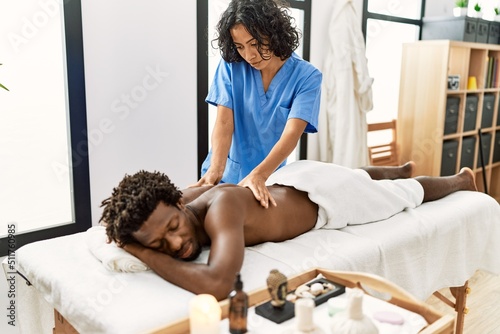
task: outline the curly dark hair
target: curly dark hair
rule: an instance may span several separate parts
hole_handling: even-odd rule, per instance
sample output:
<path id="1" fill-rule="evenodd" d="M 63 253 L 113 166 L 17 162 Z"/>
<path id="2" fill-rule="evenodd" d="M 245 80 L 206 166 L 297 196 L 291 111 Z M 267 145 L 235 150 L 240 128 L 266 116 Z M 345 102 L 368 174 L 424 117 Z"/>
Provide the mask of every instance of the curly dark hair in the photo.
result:
<path id="1" fill-rule="evenodd" d="M 232 0 L 227 8 L 222 15 L 216 27 L 217 36 L 211 43 L 217 42 L 222 58 L 227 62 L 239 62 L 243 61 L 234 44 L 230 31 L 233 26 L 237 24 L 243 24 L 251 35 L 256 39 L 259 53 L 263 59 L 269 59 L 271 55 L 266 55 L 262 50 L 268 50 L 282 60 L 289 58 L 299 45 L 300 39 L 300 33 L 293 24 L 295 20 L 288 13 L 289 8 L 286 2 L 279 0 Z"/>
<path id="2" fill-rule="evenodd" d="M 118 187 L 114 188 L 111 197 L 102 201 L 101 207 L 104 207 L 102 215 L 99 222 L 106 226 L 106 232 L 110 241 L 114 241 L 121 246 L 136 241 L 132 234 L 139 229 L 152 213 L 160 202 L 170 205 L 177 205 L 182 196 L 182 192 L 171 182 L 167 175 L 159 172 L 149 172 L 141 170 L 133 175 L 125 175 Z"/>

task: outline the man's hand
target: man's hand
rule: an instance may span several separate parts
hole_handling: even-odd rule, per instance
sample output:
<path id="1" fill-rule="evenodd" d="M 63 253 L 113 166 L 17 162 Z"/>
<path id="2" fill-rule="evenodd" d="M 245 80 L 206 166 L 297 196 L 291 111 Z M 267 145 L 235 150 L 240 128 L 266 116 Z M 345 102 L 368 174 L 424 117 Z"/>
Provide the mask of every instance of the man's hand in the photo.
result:
<path id="1" fill-rule="evenodd" d="M 252 172 L 237 185 L 249 188 L 253 192 L 254 196 L 260 203 L 264 208 L 268 208 L 271 203 L 273 206 L 277 205 L 274 199 L 271 195 L 268 189 L 265 184 L 266 178 L 259 174 Z"/>

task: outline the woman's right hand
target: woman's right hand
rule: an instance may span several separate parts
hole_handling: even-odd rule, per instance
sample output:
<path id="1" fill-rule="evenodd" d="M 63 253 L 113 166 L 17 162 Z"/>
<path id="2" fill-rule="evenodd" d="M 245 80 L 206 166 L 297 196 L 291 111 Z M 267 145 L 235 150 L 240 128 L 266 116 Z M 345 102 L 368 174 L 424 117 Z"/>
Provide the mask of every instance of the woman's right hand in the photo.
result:
<path id="1" fill-rule="evenodd" d="M 198 182 L 192 185 L 188 186 L 189 187 L 196 187 L 210 185 L 212 186 L 218 184 L 222 178 L 223 174 L 223 172 L 214 171 L 211 167 L 210 167 L 204 175 L 202 176 Z"/>
<path id="2" fill-rule="evenodd" d="M 212 154 L 209 168 L 199 181 L 188 187 L 193 187 L 209 185 L 216 185 L 221 181 L 225 169 L 229 151 L 231 144 L 234 127 L 233 111 L 231 109 L 221 105 L 217 105 L 217 116 L 212 136 Z"/>

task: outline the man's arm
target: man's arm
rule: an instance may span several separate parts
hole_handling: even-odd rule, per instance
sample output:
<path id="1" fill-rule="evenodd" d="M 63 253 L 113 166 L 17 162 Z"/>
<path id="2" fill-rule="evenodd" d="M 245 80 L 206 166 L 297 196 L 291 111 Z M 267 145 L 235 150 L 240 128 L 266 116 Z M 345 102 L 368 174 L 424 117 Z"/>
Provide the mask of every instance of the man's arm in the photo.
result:
<path id="1" fill-rule="evenodd" d="M 207 264 L 181 261 L 165 254 L 138 244 L 125 244 L 124 249 L 139 258 L 164 279 L 178 286 L 196 294 L 205 293 L 212 294 L 219 300 L 226 299 L 234 283 L 235 274 L 242 268 L 244 250 L 243 215 L 238 211 L 237 206 L 227 203 L 222 206 L 213 204 L 209 207 L 205 220 L 205 229 L 211 240 L 210 254 Z"/>

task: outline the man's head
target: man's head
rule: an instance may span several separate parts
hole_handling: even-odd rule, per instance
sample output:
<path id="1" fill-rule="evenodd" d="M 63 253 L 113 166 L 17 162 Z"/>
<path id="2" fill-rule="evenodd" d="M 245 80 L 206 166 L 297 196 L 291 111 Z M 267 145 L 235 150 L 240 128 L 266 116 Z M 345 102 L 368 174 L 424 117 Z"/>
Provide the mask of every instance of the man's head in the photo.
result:
<path id="1" fill-rule="evenodd" d="M 182 196 L 181 192 L 170 180 L 165 174 L 158 172 L 140 171 L 133 175 L 126 175 L 119 184 L 118 187 L 114 188 L 111 196 L 103 201 L 101 205 L 104 209 L 100 220 L 106 225 L 106 231 L 108 238 L 118 244 L 123 245 L 136 241 L 132 233 L 138 231 L 143 224 L 157 207 L 160 202 L 172 206 L 177 206 Z"/>
<path id="2" fill-rule="evenodd" d="M 156 208 L 138 230 L 131 234 L 137 242 L 145 247 L 149 248 L 168 255 L 174 258 L 188 261 L 196 259 L 202 251 L 202 247 L 199 236 L 200 229 L 195 216 L 191 209 L 187 209 L 189 206 L 181 204 L 177 206 L 167 205 L 161 201 Z"/>

